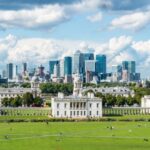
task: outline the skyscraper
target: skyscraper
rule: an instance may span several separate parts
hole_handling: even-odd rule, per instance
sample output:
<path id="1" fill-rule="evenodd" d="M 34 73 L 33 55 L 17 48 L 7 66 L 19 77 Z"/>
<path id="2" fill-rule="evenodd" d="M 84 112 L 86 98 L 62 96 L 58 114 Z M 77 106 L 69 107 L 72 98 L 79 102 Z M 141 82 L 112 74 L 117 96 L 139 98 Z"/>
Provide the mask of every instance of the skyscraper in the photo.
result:
<path id="1" fill-rule="evenodd" d="M 83 65 L 84 69 L 83 67 L 83 73 L 86 73 L 85 66 L 85 61 L 90 60 L 94 60 L 94 54 L 92 53 L 83 53 L 84 61 L 84 67 Z"/>
<path id="2" fill-rule="evenodd" d="M 10 80 L 14 79 L 13 78 L 13 65 L 14 64 L 11 63 L 7 64 L 7 78 Z"/>
<path id="3" fill-rule="evenodd" d="M 44 72 L 44 68 L 41 64 L 38 68 L 38 76 L 39 74 L 40 78 L 44 78 L 45 74 Z"/>
<path id="4" fill-rule="evenodd" d="M 64 77 L 64 59 L 61 59 L 59 63 L 60 71 L 60 77 Z"/>
<path id="5" fill-rule="evenodd" d="M 134 81 L 135 79 L 136 69 L 136 65 L 135 61 L 123 61 L 122 63 L 122 67 L 123 71 L 126 71 L 128 75 L 128 81 Z"/>
<path id="6" fill-rule="evenodd" d="M 94 54 L 92 53 L 83 53 L 85 62 L 87 60 L 94 60 Z"/>
<path id="7" fill-rule="evenodd" d="M 83 74 L 84 72 L 84 57 L 83 53 L 80 52 L 80 50 L 78 50 L 74 53 L 73 58 L 73 65 L 72 63 L 73 67 L 73 72 L 71 73 L 76 74 L 76 73 Z"/>
<path id="8" fill-rule="evenodd" d="M 127 70 L 129 74 L 130 73 L 135 73 L 136 71 L 136 65 L 135 61 L 123 61 L 122 64 L 122 68 L 123 70 Z"/>
<path id="9" fill-rule="evenodd" d="M 96 71 L 100 74 L 106 74 L 106 55 L 96 55 L 96 59 L 98 62 L 98 71 Z"/>
<path id="10" fill-rule="evenodd" d="M 72 57 L 66 56 L 68 57 L 64 57 L 64 75 L 71 75 L 72 73 Z"/>
<path id="11" fill-rule="evenodd" d="M 50 75 L 53 74 L 54 74 L 54 66 L 59 64 L 59 61 L 57 60 L 53 60 L 49 61 L 49 69 Z"/>
<path id="12" fill-rule="evenodd" d="M 98 68 L 99 66 L 98 65 L 98 61 L 94 60 L 86 60 L 85 63 L 85 72 L 89 71 L 92 72 L 97 73 Z"/>
<path id="13" fill-rule="evenodd" d="M 27 71 L 27 63 L 23 63 L 22 66 L 23 64 L 22 68 L 23 66 L 23 73 L 25 74 Z"/>

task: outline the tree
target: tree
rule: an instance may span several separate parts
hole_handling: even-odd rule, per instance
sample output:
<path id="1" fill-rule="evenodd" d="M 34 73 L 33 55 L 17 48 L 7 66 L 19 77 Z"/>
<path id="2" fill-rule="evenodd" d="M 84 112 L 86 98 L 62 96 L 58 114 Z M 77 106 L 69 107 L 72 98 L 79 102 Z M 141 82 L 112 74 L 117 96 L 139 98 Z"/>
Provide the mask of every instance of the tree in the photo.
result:
<path id="1" fill-rule="evenodd" d="M 26 83 L 22 83 L 21 86 L 21 87 L 26 88 L 31 88 L 31 83 L 27 82 Z"/>
<path id="2" fill-rule="evenodd" d="M 120 96 L 120 95 L 116 97 L 116 105 L 119 106 L 124 106 L 127 102 L 126 98 L 122 96 Z"/>
<path id="3" fill-rule="evenodd" d="M 2 104 L 2 106 L 7 107 L 10 105 L 10 102 L 8 98 L 6 97 L 4 98 L 3 98 L 1 102 Z"/>
<path id="4" fill-rule="evenodd" d="M 24 94 L 23 97 L 23 103 L 24 105 L 29 107 L 30 106 L 32 105 L 34 100 L 33 95 L 34 94 L 28 92 Z"/>
<path id="5" fill-rule="evenodd" d="M 110 94 L 106 94 L 106 98 L 105 96 L 106 100 L 106 103 L 108 107 L 110 107 L 115 106 L 116 102 L 116 97 Z"/>
<path id="6" fill-rule="evenodd" d="M 37 107 L 41 107 L 43 104 L 43 99 L 40 97 L 35 97 L 34 100 L 33 106 Z"/>

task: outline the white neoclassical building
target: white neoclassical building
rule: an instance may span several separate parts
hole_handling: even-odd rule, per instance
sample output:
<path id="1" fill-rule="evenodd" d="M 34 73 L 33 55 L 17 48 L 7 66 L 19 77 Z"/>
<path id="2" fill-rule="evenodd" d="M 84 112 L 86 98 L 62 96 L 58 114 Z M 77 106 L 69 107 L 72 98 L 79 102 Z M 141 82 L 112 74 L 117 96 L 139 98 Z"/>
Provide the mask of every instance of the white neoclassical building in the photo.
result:
<path id="1" fill-rule="evenodd" d="M 148 96 L 144 96 L 141 100 L 141 107 L 144 108 L 150 108 L 150 95 L 146 95 Z"/>
<path id="2" fill-rule="evenodd" d="M 69 96 L 64 96 L 64 94 L 62 93 L 58 93 L 58 97 L 56 97 L 52 98 L 52 116 L 58 118 L 86 118 L 88 117 L 93 118 L 98 117 L 102 117 L 102 100 L 98 98 L 94 97 L 94 94 L 89 92 L 87 96 L 83 96 L 82 93 L 83 83 L 80 75 L 76 74 L 74 78 L 74 86 L 73 95 Z"/>
<path id="3" fill-rule="evenodd" d="M 0 88 L 0 106 L 1 108 L 1 103 L 2 99 L 7 98 L 14 98 L 18 96 L 22 97 L 25 93 L 29 93 L 28 92 L 33 94 L 33 96 L 41 96 L 41 92 L 39 88 L 39 80 L 37 76 L 34 76 L 31 81 L 31 88 L 13 87 L 15 88 Z"/>

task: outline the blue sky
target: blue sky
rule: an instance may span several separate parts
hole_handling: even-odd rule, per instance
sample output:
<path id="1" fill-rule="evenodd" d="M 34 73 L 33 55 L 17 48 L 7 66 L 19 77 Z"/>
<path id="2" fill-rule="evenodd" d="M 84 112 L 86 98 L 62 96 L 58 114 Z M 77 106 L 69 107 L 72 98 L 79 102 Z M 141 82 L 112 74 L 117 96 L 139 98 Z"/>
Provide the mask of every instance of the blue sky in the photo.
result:
<path id="1" fill-rule="evenodd" d="M 30 64 L 37 64 L 35 65 L 43 64 L 47 65 L 50 59 L 57 59 L 61 58 L 65 55 L 72 55 L 76 49 L 80 49 L 83 51 L 87 51 L 92 48 L 95 50 L 95 53 L 105 53 L 110 61 L 108 61 L 108 68 L 110 69 L 112 64 L 118 64 L 125 59 L 137 61 L 137 71 L 142 72 L 142 77 L 146 77 L 150 76 L 149 66 L 150 64 L 150 41 L 149 37 L 150 33 L 150 1 L 148 0 L 90 0 L 33 0 L 35 1 L 27 0 L 0 0 L 0 60 L 1 68 L 4 68 L 6 62 L 13 62 L 17 64 L 26 61 Z"/>

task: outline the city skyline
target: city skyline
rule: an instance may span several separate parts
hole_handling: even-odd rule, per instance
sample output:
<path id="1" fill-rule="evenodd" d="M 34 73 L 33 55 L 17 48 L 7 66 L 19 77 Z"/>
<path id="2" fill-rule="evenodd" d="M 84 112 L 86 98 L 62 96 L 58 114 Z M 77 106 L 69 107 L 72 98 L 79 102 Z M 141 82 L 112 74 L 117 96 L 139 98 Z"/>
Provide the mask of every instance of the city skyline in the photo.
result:
<path id="1" fill-rule="evenodd" d="M 0 62 L 1 72 L 8 62 L 12 62 L 17 64 L 25 62 L 38 65 L 42 64 L 47 66 L 50 59 L 59 59 L 65 56 L 72 56 L 74 52 L 78 49 L 84 52 L 93 52 L 96 54 L 106 54 L 108 58 L 108 68 L 110 69 L 112 65 L 119 64 L 125 60 L 135 60 L 137 63 L 137 71 L 143 73 L 140 75 L 144 78 L 150 76 L 149 66 L 150 64 L 150 40 L 148 35 L 150 35 L 150 28 L 148 25 L 150 21 L 150 2 L 147 0 L 126 0 L 122 2 L 115 0 L 72 0 L 73 1 L 65 0 L 55 0 L 57 1 L 47 0 L 42 1 L 36 0 L 33 2 L 26 0 L 21 1 L 17 0 L 12 1 L 8 0 L 2 0 L 0 4 L 0 10 L 2 15 L 0 17 Z"/>

